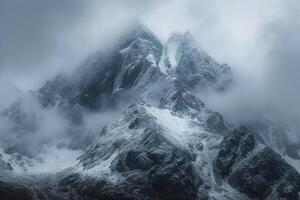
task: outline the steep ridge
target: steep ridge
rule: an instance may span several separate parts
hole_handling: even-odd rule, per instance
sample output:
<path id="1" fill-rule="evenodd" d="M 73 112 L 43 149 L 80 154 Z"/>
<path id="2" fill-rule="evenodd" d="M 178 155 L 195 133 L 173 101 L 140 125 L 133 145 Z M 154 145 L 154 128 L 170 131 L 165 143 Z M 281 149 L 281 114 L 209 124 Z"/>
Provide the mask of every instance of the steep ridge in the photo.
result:
<path id="1" fill-rule="evenodd" d="M 212 111 L 191 92 L 196 88 L 212 87 L 218 90 L 220 82 L 225 88 L 232 80 L 229 66 L 218 64 L 214 59 L 197 47 L 190 34 L 173 34 L 165 46 L 148 30 L 140 25 L 135 25 L 108 51 L 95 53 L 70 76 L 58 75 L 54 80 L 50 81 L 33 95 L 47 112 L 58 108 L 74 125 L 81 123 L 83 114 L 101 112 L 122 105 L 123 113 L 117 120 L 106 126 L 85 146 L 77 160 L 62 171 L 43 173 L 16 173 L 5 160 L 0 163 L 3 167 L 0 174 L 0 197 L 11 199 L 21 198 L 28 199 L 66 199 L 85 200 L 96 199 L 119 200 L 124 199 L 137 200 L 144 199 L 169 200 L 219 199 L 298 199 L 300 190 L 299 173 L 285 162 L 280 156 L 258 138 L 256 133 L 243 128 L 236 129 L 229 127 L 221 115 Z M 22 114 L 22 110 L 17 111 L 13 116 L 18 118 Z"/>
<path id="2" fill-rule="evenodd" d="M 160 59 L 162 45 L 158 39 L 151 32 L 141 25 L 134 25 L 132 29 L 121 38 L 117 43 L 115 47 L 104 52 L 98 52 L 90 56 L 75 72 L 69 79 L 60 75 L 54 80 L 49 82 L 38 91 L 38 95 L 45 106 L 59 104 L 69 106 L 79 105 L 92 111 L 103 110 L 108 107 L 113 106 L 116 99 L 120 94 L 133 88 L 137 83 L 140 78 L 150 67 L 155 66 Z"/>
<path id="3" fill-rule="evenodd" d="M 225 131 L 226 127 L 222 125 L 223 121 L 222 117 L 217 113 L 210 111 L 205 106 L 200 100 L 196 98 L 189 92 L 189 88 L 181 78 L 171 76 L 163 73 L 158 66 L 161 59 L 163 46 L 157 38 L 151 32 L 141 25 L 135 25 L 133 29 L 128 33 L 117 43 L 117 47 L 105 56 L 100 53 L 95 54 L 76 71 L 73 77 L 79 77 L 75 83 L 61 83 L 61 74 L 53 81 L 48 82 L 45 86 L 40 89 L 38 94 L 45 106 L 51 104 L 66 104 L 73 107 L 80 106 L 94 111 L 99 109 L 102 110 L 115 105 L 122 101 L 133 102 L 136 100 L 141 100 L 156 106 L 169 106 L 169 109 L 190 111 L 196 113 L 206 112 L 219 119 L 220 124 L 216 124 L 221 131 Z M 205 54 L 214 65 L 205 66 L 216 74 L 214 77 L 215 83 L 222 79 L 221 74 L 216 68 L 224 69 L 210 57 Z M 190 34 L 183 42 L 186 40 L 188 44 L 195 43 Z M 204 77 L 197 77 L 203 82 L 210 82 Z M 199 59 L 204 56 L 197 55 L 190 59 Z M 182 76 L 190 77 L 191 73 L 182 73 Z M 99 104 L 95 106 L 87 102 L 93 102 Z M 216 128 L 213 123 L 210 123 L 211 128 Z M 200 68 L 199 75 L 204 71 Z M 188 65 L 181 68 L 188 68 L 191 66 Z M 70 84 L 74 88 L 68 88 Z M 189 59 L 190 55 L 186 53 Z M 230 68 L 226 67 L 228 72 Z M 62 90 L 65 86 L 66 90 Z"/>
<path id="4" fill-rule="evenodd" d="M 151 32 L 141 25 L 135 25 L 121 37 L 114 47 L 107 51 L 94 53 L 71 75 L 67 76 L 60 74 L 53 80 L 48 82 L 40 89 L 36 93 L 31 92 L 29 100 L 25 101 L 25 107 L 30 107 L 30 110 L 24 109 L 24 98 L 5 111 L 5 115 L 12 127 L 8 135 L 16 135 L 20 142 L 14 139 L 10 140 L 8 146 L 5 151 L 13 153 L 24 154 L 31 157 L 34 156 L 31 150 L 22 142 L 31 137 L 36 137 L 32 132 L 38 132 L 39 122 L 39 118 L 43 118 L 39 110 L 45 108 L 44 112 L 62 113 L 67 120 L 71 120 L 71 125 L 66 132 L 73 133 L 68 135 L 72 148 L 78 149 L 87 144 L 91 138 L 87 140 L 81 132 L 86 132 L 79 127 L 83 122 L 83 115 L 90 112 L 95 112 L 109 110 L 114 108 L 120 105 L 124 107 L 137 100 L 146 102 L 152 105 L 164 107 L 177 111 L 178 110 L 190 113 L 195 116 L 206 116 L 198 119 L 204 126 L 213 131 L 225 132 L 227 128 L 221 115 L 206 108 L 202 102 L 194 97 L 180 81 L 173 77 L 165 74 L 160 71 L 158 65 L 162 52 L 162 45 L 156 37 Z M 28 146 L 34 148 L 41 148 L 45 144 L 41 143 L 41 147 Z M 30 105 L 26 105 L 33 101 L 34 108 Z M 22 123 L 19 123 L 18 119 L 22 119 Z"/>
<path id="5" fill-rule="evenodd" d="M 260 143 L 256 140 L 254 138 L 253 134 L 243 127 L 234 130 L 226 136 L 220 145 L 221 147 L 217 157 L 214 162 L 214 172 L 221 177 L 227 177 L 228 181 L 231 186 L 248 195 L 249 197 L 257 199 L 299 199 L 300 185 L 300 176 L 298 172 L 269 147 Z"/>
<path id="6" fill-rule="evenodd" d="M 261 116 L 260 118 L 249 121 L 244 125 L 246 125 L 260 134 L 260 135 L 268 146 L 272 147 L 272 149 L 280 154 L 286 158 L 289 163 L 290 163 L 300 170 L 300 141 L 294 140 L 289 139 L 288 134 L 289 136 L 289 131 L 294 131 L 286 127 L 281 126 L 269 120 L 267 116 Z"/>
<path id="7" fill-rule="evenodd" d="M 234 190 L 223 187 L 217 187 L 213 173 L 212 162 L 218 151 L 216 147 L 222 139 L 222 135 L 206 131 L 199 122 L 197 118 L 192 117 L 179 111 L 175 112 L 168 109 L 154 107 L 143 103 L 138 103 L 130 106 L 116 122 L 104 128 L 95 141 L 80 157 L 76 166 L 56 175 L 35 175 L 14 177 L 10 185 L 19 185 L 34 194 L 36 198 L 53 199 L 60 199 L 61 197 L 77 199 L 193 199 L 217 196 L 221 191 L 226 192 L 227 198 L 244 199 L 246 198 Z M 2 175 L 1 179 L 7 179 L 7 174 Z M 16 194 L 19 194 L 17 189 Z"/>
<path id="8" fill-rule="evenodd" d="M 227 88 L 232 83 L 233 79 L 231 70 L 228 65 L 224 64 L 220 64 L 216 61 L 198 46 L 190 33 L 188 32 L 183 34 L 177 33 L 173 33 L 168 40 L 164 48 L 163 53 L 163 57 L 161 61 L 160 66 L 161 71 L 167 74 L 173 75 L 190 89 L 203 89 L 206 87 L 212 87 L 218 90 L 223 90 Z"/>

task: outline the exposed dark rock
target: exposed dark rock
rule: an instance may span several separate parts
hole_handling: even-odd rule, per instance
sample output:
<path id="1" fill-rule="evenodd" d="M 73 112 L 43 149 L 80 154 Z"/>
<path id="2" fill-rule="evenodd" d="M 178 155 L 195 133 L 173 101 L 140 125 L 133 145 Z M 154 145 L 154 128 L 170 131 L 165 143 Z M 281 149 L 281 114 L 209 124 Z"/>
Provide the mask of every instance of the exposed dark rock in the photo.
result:
<path id="1" fill-rule="evenodd" d="M 292 200 L 300 198 L 299 194 L 300 190 L 300 176 L 295 169 L 290 166 L 277 154 L 271 149 L 266 147 L 254 155 L 251 156 L 245 161 L 240 164 L 229 177 L 228 181 L 231 186 L 236 188 L 247 195 L 252 198 L 266 199 L 272 192 L 272 194 L 269 198 L 273 199 L 278 199 L 283 198 Z"/>
<path id="2" fill-rule="evenodd" d="M 140 120 L 137 116 L 137 119 L 136 117 L 132 123 L 130 123 L 128 127 L 130 128 L 128 129 L 132 129 L 138 127 L 140 124 Z"/>
<path id="3" fill-rule="evenodd" d="M 141 25 L 134 25 L 132 29 L 122 36 L 122 38 L 117 42 L 116 46 L 107 52 L 98 52 L 89 57 L 77 70 L 72 76 L 72 79 L 59 75 L 52 81 L 47 82 L 45 86 L 41 88 L 38 92 L 39 97 L 44 106 L 52 106 L 56 103 L 58 103 L 62 106 L 70 105 L 71 107 L 79 105 L 91 111 L 104 110 L 112 106 L 117 103 L 115 99 L 111 98 L 116 98 L 114 92 L 122 90 L 129 90 L 135 85 L 139 78 L 151 64 L 147 56 L 152 55 L 157 64 L 160 58 L 162 50 L 162 44 L 151 32 Z"/>
<path id="4" fill-rule="evenodd" d="M 241 160 L 247 157 L 247 154 L 253 149 L 255 145 L 255 141 L 254 137 L 251 132 L 249 132 L 245 127 L 241 127 L 237 129 L 235 129 L 227 134 L 220 145 L 220 150 L 214 162 L 214 171 L 217 175 L 221 176 L 225 176 L 229 175 L 232 169 L 233 165 L 237 163 Z"/>
<path id="5" fill-rule="evenodd" d="M 187 33 L 181 34 L 175 33 L 169 38 L 165 48 L 165 54 L 167 54 L 165 59 L 166 67 L 169 68 L 173 67 L 174 72 L 169 70 L 169 73 L 174 74 L 178 80 L 180 80 L 183 84 L 189 88 L 203 89 L 205 87 L 215 87 L 219 90 L 226 88 L 230 84 L 232 83 L 232 73 L 230 68 L 225 64 L 219 64 L 203 50 L 199 48 L 192 36 L 189 32 L 185 32 Z M 172 58 L 169 58 L 168 51 L 169 46 L 172 49 L 169 51 L 176 51 L 175 55 L 176 63 L 171 63 Z M 177 49 L 173 49 L 174 44 L 177 44 Z M 221 89 L 219 85 L 222 85 Z M 174 64 L 177 66 L 172 66 Z M 220 84 L 217 83 L 220 82 Z"/>
<path id="6" fill-rule="evenodd" d="M 196 90 L 207 86 L 223 92 L 232 81 L 232 73 L 227 65 L 218 63 L 204 51 L 198 48 L 190 34 L 175 35 L 168 42 L 179 43 L 176 47 L 175 66 L 168 51 L 169 45 L 163 51 L 163 45 L 150 31 L 138 25 L 122 37 L 113 48 L 105 52 L 97 52 L 78 68 L 70 77 L 59 75 L 52 81 L 48 82 L 32 96 L 41 103 L 43 108 L 49 109 L 55 106 L 75 126 L 82 123 L 86 113 L 109 110 L 120 105 L 133 103 L 118 121 L 105 127 L 95 139 L 75 136 L 70 140 L 70 146 L 75 149 L 79 148 L 85 151 L 78 159 L 83 171 L 71 168 L 62 172 L 39 177 L 35 175 L 20 178 L 14 183 L 0 182 L 0 199 L 9 200 L 13 199 L 88 200 L 184 200 L 214 199 L 214 194 L 220 192 L 226 198 L 231 199 L 244 193 L 254 199 L 299 199 L 300 181 L 299 174 L 277 154 L 263 143 L 256 140 L 256 136 L 245 128 L 241 127 L 231 131 L 224 120 L 221 114 L 209 110 L 202 101 L 192 94 Z M 23 133 L 33 132 L 37 129 L 35 118 L 22 112 L 18 103 L 3 114 L 13 122 L 23 126 L 12 126 L 13 131 Z M 16 143 L 5 149 L 7 154 L 26 153 L 27 146 Z M 228 183 L 239 191 L 228 191 L 221 185 L 216 185 L 211 172 L 211 164 L 218 180 L 228 181 Z M 4 174 L 11 169 L 10 164 L 3 161 L 0 156 L 0 169 Z M 294 158 L 298 158 L 297 147 L 289 147 L 285 151 Z M 177 130 L 181 123 L 186 123 L 187 131 Z M 162 58 L 166 66 L 166 72 L 158 64 Z M 218 149 L 220 149 L 213 163 L 211 161 Z M 218 140 L 228 133 L 220 145 Z M 71 135 L 76 131 L 71 130 L 67 132 Z M 174 120 L 174 128 L 169 126 Z M 159 110 L 157 107 L 169 110 Z M 20 184 L 26 181 L 26 186 Z"/>
<path id="7" fill-rule="evenodd" d="M 149 191 L 143 195 L 150 196 L 154 199 L 164 200 L 169 199 L 196 199 L 198 188 L 202 181 L 192 166 L 191 161 L 191 156 L 186 152 L 174 147 L 167 145 L 164 140 L 163 142 L 161 137 L 156 137 L 155 135 L 149 138 L 148 134 L 144 144 L 150 148 L 144 148 L 141 144 L 137 146 L 139 150 L 130 150 L 119 155 L 113 163 L 113 169 L 122 172 L 126 172 L 124 176 L 130 176 L 136 170 L 142 170 L 141 174 L 145 180 L 149 181 L 143 185 L 151 186 Z M 150 131 L 151 130 L 146 131 L 149 135 Z M 134 185 L 139 185 L 135 181 Z M 140 187 L 139 190 L 143 190 Z M 153 135 L 154 131 L 151 132 Z"/>
<path id="8" fill-rule="evenodd" d="M 0 181 L 0 199 L 7 200 L 33 200 L 33 195 L 30 189 L 22 185 L 19 185 Z"/>
<path id="9" fill-rule="evenodd" d="M 224 121 L 222 115 L 217 112 L 211 112 L 208 117 L 206 121 L 207 125 L 207 127 L 210 131 L 215 132 L 221 134 L 227 131 L 228 129 L 228 127 L 226 126 Z"/>
<path id="10" fill-rule="evenodd" d="M 214 172 L 219 176 L 224 177 L 228 177 L 228 183 L 239 191 L 245 194 L 251 198 L 260 199 L 282 199 L 280 198 L 291 200 L 300 198 L 300 176 L 298 172 L 289 165 L 276 153 L 270 148 L 266 146 L 259 150 L 254 150 L 256 141 L 252 133 L 243 127 L 241 127 L 227 134 L 220 145 L 220 150 L 214 162 Z"/>
<path id="11" fill-rule="evenodd" d="M 292 169 L 288 169 L 288 171 L 285 175 L 284 178 L 281 179 L 279 184 L 277 184 L 273 190 L 272 194 L 267 197 L 271 200 L 272 199 L 281 199 L 279 198 L 288 199 L 300 199 L 300 177 L 298 173 L 294 170 Z"/>
<path id="12" fill-rule="evenodd" d="M 124 114 L 123 122 L 129 124 L 128 129 L 121 129 L 125 132 L 120 132 L 118 128 L 122 123 L 118 123 L 110 129 L 106 128 L 106 132 L 101 134 L 103 137 L 115 134 L 114 129 L 118 130 L 118 137 L 121 138 L 123 133 L 127 138 L 129 134 L 133 139 L 125 140 L 116 149 L 111 146 L 115 143 L 111 141 L 112 145 L 106 143 L 105 152 L 109 149 L 113 152 L 120 152 L 113 160 L 110 168 L 115 173 L 120 173 L 122 176 L 122 181 L 113 185 L 114 189 L 123 187 L 122 191 L 129 194 L 134 194 L 135 197 L 141 196 L 144 199 L 154 199 L 163 200 L 172 199 L 176 200 L 183 199 L 196 199 L 199 186 L 204 183 L 192 165 L 193 157 L 188 151 L 180 147 L 178 147 L 164 136 L 165 131 L 157 121 L 146 111 L 144 106 L 138 105 L 132 105 Z M 89 155 L 94 158 L 94 162 L 97 162 L 95 158 L 104 159 L 107 154 L 102 154 L 104 146 L 100 145 L 88 151 L 82 161 L 87 162 L 87 166 L 91 161 Z M 116 141 L 115 137 L 111 140 Z"/>
<path id="13" fill-rule="evenodd" d="M 158 169 L 151 175 L 151 183 L 153 191 L 152 195 L 154 199 L 167 200 L 179 200 L 183 199 L 190 200 L 196 199 L 199 186 L 201 182 L 198 176 L 194 170 L 191 164 L 186 162 L 183 160 L 178 160 L 173 162 L 166 166 L 160 165 Z"/>
<path id="14" fill-rule="evenodd" d="M 143 185 L 141 184 L 145 179 L 140 178 L 137 176 L 134 177 L 134 182 L 132 177 L 129 177 L 118 185 L 114 185 L 110 183 L 103 179 L 92 178 L 88 177 L 82 177 L 77 174 L 73 174 L 66 177 L 59 182 L 58 190 L 61 194 L 65 194 L 66 199 L 72 198 L 78 200 L 99 200 L 97 199 L 106 200 L 136 200 L 149 199 L 140 195 L 141 191 L 136 190 L 141 189 Z M 138 182 L 138 178 L 141 185 L 134 185 L 138 183 Z"/>

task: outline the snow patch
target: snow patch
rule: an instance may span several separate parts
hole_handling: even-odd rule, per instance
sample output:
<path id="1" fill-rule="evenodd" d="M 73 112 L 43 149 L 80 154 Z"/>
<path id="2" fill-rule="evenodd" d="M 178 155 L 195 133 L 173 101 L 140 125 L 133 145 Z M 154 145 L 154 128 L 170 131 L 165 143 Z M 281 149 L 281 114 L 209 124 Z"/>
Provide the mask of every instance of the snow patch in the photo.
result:
<path id="1" fill-rule="evenodd" d="M 177 40 L 173 40 L 169 42 L 168 43 L 166 47 L 166 55 L 167 53 L 166 57 L 168 60 L 171 66 L 171 68 L 173 68 L 177 66 L 177 62 L 176 55 L 179 44 L 179 41 Z"/>
<path id="2" fill-rule="evenodd" d="M 200 127 L 197 127 L 197 128 L 192 125 L 190 120 L 192 120 L 192 119 L 185 117 L 180 117 L 175 115 L 169 110 L 165 109 L 161 109 L 153 107 L 147 107 L 146 110 L 150 113 L 155 117 L 156 117 L 158 123 L 162 125 L 166 130 L 166 135 L 170 140 L 185 146 L 185 145 L 189 144 L 187 140 L 191 137 L 194 132 L 199 130 Z"/>
<path id="3" fill-rule="evenodd" d="M 165 64 L 165 52 L 163 51 L 160 61 L 158 65 L 161 72 L 167 75 L 168 74 L 167 71 L 167 66 Z"/>
<path id="4" fill-rule="evenodd" d="M 151 64 L 152 66 L 156 67 L 156 60 L 153 54 L 148 54 L 146 58 Z"/>
<path id="5" fill-rule="evenodd" d="M 67 168 L 75 166 L 78 162 L 77 158 L 82 154 L 82 151 L 69 149 L 65 147 L 59 148 L 53 145 L 47 145 L 39 155 L 31 159 L 25 156 L 17 154 L 7 154 L 1 150 L 2 159 L 8 163 L 12 166 L 14 172 L 23 174 L 21 173 L 27 172 L 33 174 L 48 173 L 57 172 Z"/>
<path id="6" fill-rule="evenodd" d="M 172 74 L 174 71 L 177 65 L 177 56 L 176 58 L 178 48 L 179 46 L 180 40 L 182 36 L 180 33 L 173 33 L 168 40 L 164 48 L 162 58 L 159 64 L 159 67 L 161 71 L 165 74 Z"/>

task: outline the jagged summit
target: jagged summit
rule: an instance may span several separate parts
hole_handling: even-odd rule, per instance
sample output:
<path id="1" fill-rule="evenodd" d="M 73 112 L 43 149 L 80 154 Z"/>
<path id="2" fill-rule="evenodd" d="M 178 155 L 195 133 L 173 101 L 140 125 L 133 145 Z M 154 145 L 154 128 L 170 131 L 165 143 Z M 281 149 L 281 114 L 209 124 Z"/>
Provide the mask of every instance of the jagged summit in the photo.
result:
<path id="1" fill-rule="evenodd" d="M 12 127 L 7 134 L 14 135 L 11 131 L 18 130 L 15 137 L 21 140 L 27 135 L 32 140 L 30 133 L 35 130 L 20 122 L 28 122 L 33 126 L 41 122 L 32 116 L 41 116 L 38 112 L 50 113 L 54 110 L 61 114 L 59 120 L 70 125 L 59 139 L 66 142 L 55 144 L 56 154 L 49 158 L 60 157 L 59 163 L 63 162 L 66 149 L 74 153 L 68 164 L 42 175 L 35 170 L 45 162 L 41 157 L 23 155 L 27 146 L 17 140 L 9 145 L 14 147 L 8 149 L 2 145 L 0 149 L 0 199 L 65 199 L 88 200 L 94 199 L 113 200 L 171 200 L 228 199 L 247 200 L 252 198 L 259 199 L 295 199 L 299 198 L 300 182 L 300 175 L 276 153 L 257 138 L 258 134 L 243 127 L 239 128 L 230 127 L 222 115 L 209 109 L 199 98 L 194 95 L 195 89 L 219 89 L 219 85 L 225 89 L 232 80 L 232 75 L 229 66 L 220 64 L 199 47 L 189 32 L 183 34 L 173 33 L 165 44 L 161 43 L 151 31 L 139 24 L 135 24 L 126 30 L 118 42 L 114 43 L 109 50 L 96 52 L 91 56 L 70 76 L 59 75 L 32 94 L 32 98 L 37 101 L 38 109 L 31 116 L 20 106 L 8 109 L 10 114 L 3 114 L 12 122 Z M 97 126 L 96 130 L 91 130 L 89 126 L 95 114 L 103 117 L 97 118 L 96 123 L 103 123 L 105 111 L 116 111 L 120 118 L 109 121 L 103 129 Z M 17 168 L 26 175 L 14 174 Z M 56 135 L 56 129 L 50 133 Z M 59 117 L 55 114 L 51 119 Z"/>
<path id="2" fill-rule="evenodd" d="M 136 22 L 127 28 L 121 36 L 119 40 L 118 45 L 121 48 L 119 49 L 123 49 L 127 47 L 132 43 L 135 41 L 140 40 L 146 42 L 146 41 L 151 42 L 157 47 L 162 46 L 161 42 L 159 40 L 154 34 L 154 33 L 150 31 L 150 30 L 140 23 Z"/>
<path id="3" fill-rule="evenodd" d="M 189 89 L 193 89 L 197 87 L 202 88 L 209 86 L 217 88 L 220 83 L 225 88 L 224 79 L 229 83 L 232 79 L 231 69 L 226 65 L 220 65 L 210 56 L 198 47 L 191 34 L 187 32 L 183 34 L 173 33 L 165 45 L 162 44 L 152 32 L 140 24 L 136 23 L 127 29 L 112 50 L 107 52 L 99 52 L 84 62 L 72 77 L 76 77 L 75 81 L 66 80 L 61 77 L 49 82 L 38 91 L 44 105 L 67 104 L 77 104 L 91 110 L 100 110 L 116 103 L 116 98 L 129 91 L 135 91 L 130 95 L 136 98 L 140 98 L 139 92 L 135 90 L 141 90 L 141 84 L 147 81 L 147 85 L 155 84 L 156 77 L 166 75 L 165 79 L 175 78 L 182 84 Z M 156 74 L 154 79 L 150 80 L 150 75 Z M 59 85 L 59 88 L 55 88 Z"/>
<path id="4" fill-rule="evenodd" d="M 197 45 L 197 44 L 190 32 L 186 32 L 183 34 L 175 32 L 168 39 L 163 51 L 163 56 L 160 64 L 160 68 L 163 73 L 172 75 L 184 83 L 187 87 L 192 88 L 203 88 L 209 86 L 214 87 L 218 89 L 219 85 L 223 85 L 224 87 L 224 82 L 228 83 L 232 81 L 233 77 L 230 68 L 224 64 L 220 64 Z"/>
<path id="5" fill-rule="evenodd" d="M 74 82 L 66 80 L 66 84 L 59 84 L 59 88 L 56 89 L 56 80 L 48 82 L 45 86 L 39 90 L 39 94 L 43 101 L 47 104 L 47 102 L 57 102 L 57 97 L 61 100 L 59 104 L 77 104 L 91 110 L 100 110 L 113 104 L 115 96 L 117 96 L 122 91 L 131 89 L 137 83 L 138 77 L 147 71 L 147 67 L 156 66 L 160 58 L 162 49 L 162 45 L 158 39 L 148 30 L 144 27 L 140 25 L 134 25 L 132 28 L 125 32 L 117 44 L 111 51 L 97 54 L 85 62 L 80 67 L 72 77 L 78 77 Z M 62 88 L 66 88 L 67 92 L 52 94 L 57 90 L 62 90 Z"/>
<path id="6" fill-rule="evenodd" d="M 187 32 L 183 33 L 177 32 L 173 32 L 168 39 L 164 47 L 163 53 L 164 57 L 162 60 L 161 70 L 165 73 L 173 74 L 176 73 L 176 68 L 179 63 L 180 59 L 180 53 L 179 55 L 180 48 L 184 48 L 197 49 L 198 52 L 202 54 L 206 57 L 210 56 L 202 50 L 196 43 L 192 35 L 188 30 Z"/>
<path id="7" fill-rule="evenodd" d="M 35 95 L 44 108 L 51 109 L 55 108 L 61 111 L 66 118 L 73 124 L 80 125 L 83 120 L 83 113 L 88 112 L 99 112 L 108 111 L 121 106 L 124 110 L 128 104 L 138 101 L 144 101 L 154 106 L 164 107 L 177 112 L 188 113 L 198 118 L 200 123 L 208 130 L 215 132 L 222 133 L 226 132 L 228 128 L 221 115 L 206 108 L 202 101 L 194 97 L 186 80 L 189 80 L 193 74 L 188 70 L 194 62 L 194 57 L 190 55 L 188 50 L 190 49 L 196 52 L 197 59 L 199 52 L 193 39 L 190 33 L 180 34 L 173 33 L 165 46 L 161 43 L 153 33 L 143 26 L 135 23 L 132 27 L 128 28 L 118 42 L 108 52 L 98 51 L 94 53 L 84 62 L 79 67 L 73 74 L 66 76 L 60 74 L 54 79 L 49 81 L 35 93 Z M 174 69 L 174 74 L 164 73 L 160 67 L 160 60 L 170 58 L 171 52 L 164 53 L 172 47 L 172 43 L 180 46 L 175 48 L 176 52 L 179 56 Z M 17 129 L 28 130 L 19 123 L 16 123 Z M 178 70 L 186 67 L 188 71 L 183 71 L 182 74 L 177 74 Z M 17 113 L 20 116 L 28 116 L 21 111 Z M 183 61 L 189 61 L 186 65 L 182 65 Z M 196 73 L 202 73 L 200 67 Z M 180 55 L 179 52 L 183 52 L 184 56 Z M 79 141 L 77 146 L 81 146 Z M 209 68 L 215 66 L 206 66 Z"/>
<path id="8" fill-rule="evenodd" d="M 142 24 L 138 22 L 134 22 L 136 23 L 133 23 L 129 26 L 126 28 L 121 37 L 122 38 L 127 37 L 136 38 L 140 37 L 145 39 L 148 38 L 148 39 L 152 37 L 156 37 L 153 32 L 146 27 Z"/>

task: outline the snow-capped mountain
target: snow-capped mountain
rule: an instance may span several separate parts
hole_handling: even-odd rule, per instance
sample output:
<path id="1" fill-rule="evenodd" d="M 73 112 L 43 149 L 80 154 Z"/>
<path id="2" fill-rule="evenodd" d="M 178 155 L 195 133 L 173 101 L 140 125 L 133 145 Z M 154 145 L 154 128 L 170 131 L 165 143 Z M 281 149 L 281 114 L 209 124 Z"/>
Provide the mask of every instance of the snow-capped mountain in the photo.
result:
<path id="1" fill-rule="evenodd" d="M 226 89 L 233 81 L 231 70 L 226 64 L 220 64 L 199 47 L 189 32 L 183 34 L 175 33 L 171 35 L 166 44 L 162 44 L 151 31 L 140 25 L 134 25 L 108 50 L 94 53 L 71 75 L 59 75 L 34 93 L 33 97 L 41 108 L 36 111 L 59 113 L 63 116 L 61 120 L 71 125 L 63 129 L 66 133 L 59 139 L 73 141 L 67 144 L 59 143 L 51 152 L 56 161 L 62 163 L 63 159 L 59 154 L 67 156 L 70 151 L 76 151 L 76 157 L 56 171 L 38 171 L 39 166 L 47 160 L 39 154 L 29 157 L 16 150 L 20 145 L 8 148 L 2 147 L 0 162 L 0 199 L 26 199 L 127 200 L 162 200 L 231 199 L 300 199 L 300 176 L 298 171 L 292 167 L 278 154 L 256 133 L 244 127 L 230 127 L 222 115 L 209 109 L 201 100 L 193 95 L 194 89 Z M 118 108 L 123 111 L 118 118 L 92 134 L 88 140 L 84 137 L 87 133 L 85 121 L 85 116 L 104 113 Z M 16 103 L 2 114 L 13 123 L 9 131 L 20 130 L 15 134 L 21 138 L 33 131 L 21 123 L 29 113 Z M 30 118 L 33 125 L 40 123 L 39 119 Z"/>
<path id="2" fill-rule="evenodd" d="M 199 47 L 189 32 L 183 34 L 177 33 L 173 33 L 169 38 L 165 46 L 164 45 L 163 56 L 159 65 L 162 72 L 174 76 L 184 84 L 191 89 L 197 88 L 202 89 L 209 86 L 213 87 L 216 89 L 224 89 L 229 86 L 233 82 L 233 78 L 231 70 L 229 66 L 225 64 L 220 64 L 217 62 L 203 50 Z"/>

